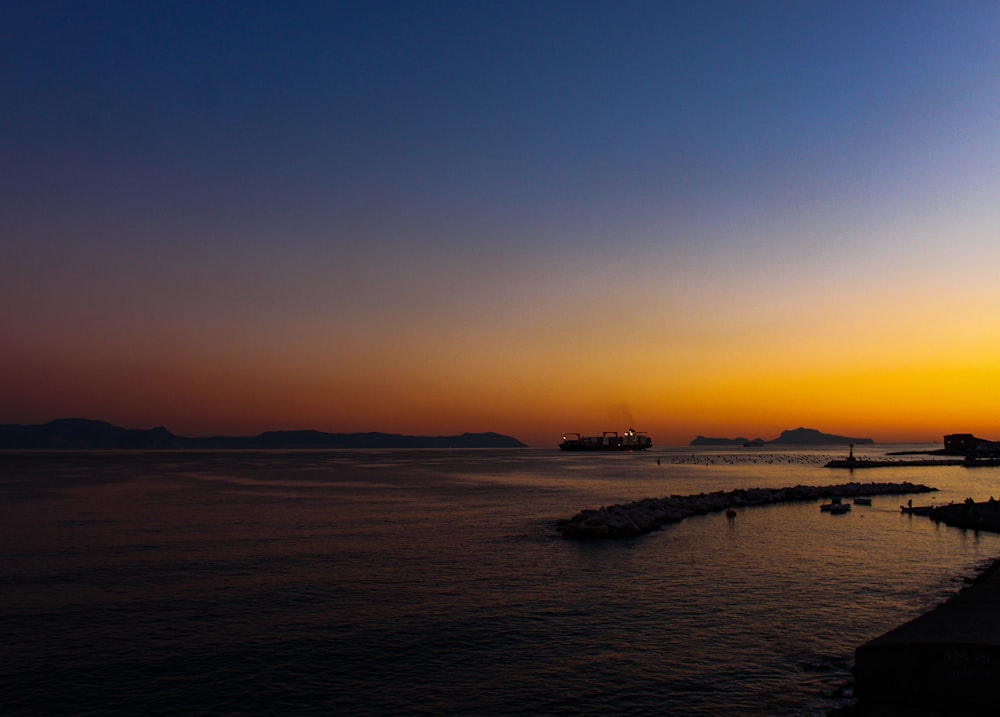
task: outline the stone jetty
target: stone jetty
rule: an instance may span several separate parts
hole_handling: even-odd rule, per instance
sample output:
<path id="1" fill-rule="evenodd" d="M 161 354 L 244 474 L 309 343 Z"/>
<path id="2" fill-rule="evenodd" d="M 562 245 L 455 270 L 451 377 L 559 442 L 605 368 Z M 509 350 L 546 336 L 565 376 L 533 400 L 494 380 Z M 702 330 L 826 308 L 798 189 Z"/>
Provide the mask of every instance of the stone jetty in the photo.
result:
<path id="1" fill-rule="evenodd" d="M 832 459 L 824 467 L 833 468 L 860 469 L 884 467 L 904 468 L 952 466 L 966 465 L 966 461 L 958 459 L 930 459 L 908 460 L 856 458 Z"/>
<path id="2" fill-rule="evenodd" d="M 933 492 L 938 489 L 908 482 L 898 483 L 852 483 L 824 486 L 798 486 L 782 488 L 753 488 L 711 492 L 685 496 L 676 495 L 662 498 L 648 498 L 630 503 L 584 510 L 571 518 L 558 521 L 557 528 L 564 538 L 581 540 L 611 538 L 626 538 L 644 534 L 692 516 L 724 511 L 730 508 L 767 505 L 793 501 L 806 501 L 829 498 L 836 496 L 850 497 Z"/>

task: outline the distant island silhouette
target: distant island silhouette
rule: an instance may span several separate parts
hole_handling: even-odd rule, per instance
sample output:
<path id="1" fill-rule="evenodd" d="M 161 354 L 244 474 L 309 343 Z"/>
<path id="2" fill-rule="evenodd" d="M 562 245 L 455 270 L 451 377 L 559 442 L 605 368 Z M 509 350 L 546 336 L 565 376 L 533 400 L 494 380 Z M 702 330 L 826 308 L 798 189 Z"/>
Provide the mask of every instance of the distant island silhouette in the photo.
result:
<path id="1" fill-rule="evenodd" d="M 693 446 L 723 445 L 818 445 L 854 443 L 859 445 L 864 444 L 875 444 L 874 440 L 870 438 L 855 438 L 823 433 L 815 429 L 801 427 L 796 429 L 782 431 L 779 437 L 768 441 L 758 438 L 751 440 L 743 438 L 713 438 L 699 435 L 689 444 Z"/>
<path id="2" fill-rule="evenodd" d="M 749 439 L 742 437 L 731 438 L 715 437 L 709 437 L 698 435 L 695 439 L 691 441 L 689 445 L 695 446 L 710 445 L 764 445 L 765 441 L 761 438 Z"/>
<path id="3" fill-rule="evenodd" d="M 55 419 L 45 424 L 24 425 L 16 424 L 0 425 L 0 449 L 145 450 L 154 449 L 358 449 L 419 448 L 519 448 L 528 446 L 515 438 L 493 432 L 472 433 L 450 436 L 413 436 L 375 432 L 355 433 L 328 433 L 312 430 L 268 431 L 251 437 L 184 437 L 175 435 L 163 427 L 148 429 L 126 429 L 107 422 L 82 418 Z"/>

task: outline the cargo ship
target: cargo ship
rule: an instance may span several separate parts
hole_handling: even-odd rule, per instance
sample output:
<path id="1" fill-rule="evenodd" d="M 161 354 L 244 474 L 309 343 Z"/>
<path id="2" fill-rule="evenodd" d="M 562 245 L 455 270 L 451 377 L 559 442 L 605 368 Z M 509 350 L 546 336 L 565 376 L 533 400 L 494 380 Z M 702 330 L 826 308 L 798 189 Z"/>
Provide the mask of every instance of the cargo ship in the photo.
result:
<path id="1" fill-rule="evenodd" d="M 633 451 L 646 450 L 652 446 L 651 438 L 642 435 L 630 427 L 623 435 L 619 436 L 618 431 L 605 431 L 602 436 L 582 436 L 578 433 L 567 433 L 563 435 L 563 441 L 558 445 L 562 451 Z"/>

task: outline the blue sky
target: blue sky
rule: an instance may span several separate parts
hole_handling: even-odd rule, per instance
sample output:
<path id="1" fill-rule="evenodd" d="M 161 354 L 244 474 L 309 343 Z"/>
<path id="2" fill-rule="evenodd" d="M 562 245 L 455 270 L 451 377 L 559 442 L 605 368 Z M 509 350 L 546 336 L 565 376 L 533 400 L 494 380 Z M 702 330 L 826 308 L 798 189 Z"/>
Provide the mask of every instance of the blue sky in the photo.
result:
<path id="1" fill-rule="evenodd" d="M 816 326 L 851 321 L 874 349 L 871 366 L 889 365 L 902 342 L 923 350 L 927 324 L 940 325 L 945 306 L 992 306 L 1000 164 L 1000 4 L 994 2 L 102 3 L 12 2 L 1 11 L 3 174 L 0 193 L 11 280 L 3 290 L 9 380 L 8 423 L 70 413 L 220 432 L 278 427 L 507 430 L 539 437 L 586 423 L 597 431 L 620 404 L 672 437 L 750 423 L 779 431 L 805 411 L 793 400 L 783 414 L 753 388 L 779 379 L 733 386 L 720 354 L 761 373 L 793 367 L 824 387 L 806 405 L 821 405 L 845 378 L 837 367 L 864 362 L 832 344 Z M 598 375 L 619 359 L 654 377 L 642 391 L 621 380 L 598 390 L 563 381 L 562 370 Z M 927 376 L 968 374 L 968 365 L 929 350 Z M 851 423 L 843 409 L 811 410 L 816 421 Z M 277 375 L 290 382 L 284 406 L 280 389 L 251 398 Z M 46 387 L 56 373 L 67 383 L 61 399 Z M 996 349 L 957 342 L 955 356 Z M 696 393 L 720 396 L 702 412 Z M 968 321 L 993 321 L 977 308 Z M 203 384 L 228 387 L 204 397 Z M 134 387 L 172 385 L 168 393 Z"/>

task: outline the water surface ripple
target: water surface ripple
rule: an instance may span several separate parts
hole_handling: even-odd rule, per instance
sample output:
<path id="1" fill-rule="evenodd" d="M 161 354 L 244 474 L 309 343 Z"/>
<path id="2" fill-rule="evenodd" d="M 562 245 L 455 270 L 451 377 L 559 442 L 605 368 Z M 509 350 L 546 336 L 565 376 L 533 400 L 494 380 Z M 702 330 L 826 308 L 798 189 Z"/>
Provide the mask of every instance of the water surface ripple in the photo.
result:
<path id="1" fill-rule="evenodd" d="M 812 450 L 771 453 L 683 448 L 622 455 L 562 455 L 553 450 L 378 451 L 0 454 L 0 576 L 4 585 L 2 685 L 6 714 L 343 714 L 596 715 L 601 714 L 822 715 L 841 703 L 836 690 L 849 681 L 854 647 L 937 604 L 988 559 L 1000 556 L 1000 536 L 956 530 L 899 514 L 905 496 L 884 496 L 841 517 L 819 512 L 818 501 L 745 509 L 731 522 L 720 514 L 696 517 L 636 539 L 587 543 L 562 540 L 554 522 L 587 508 L 652 497 L 740 488 L 903 480 L 938 486 L 941 493 L 913 497 L 918 503 L 988 498 L 997 470 L 950 466 L 845 472 L 822 468 L 828 453 Z"/>

